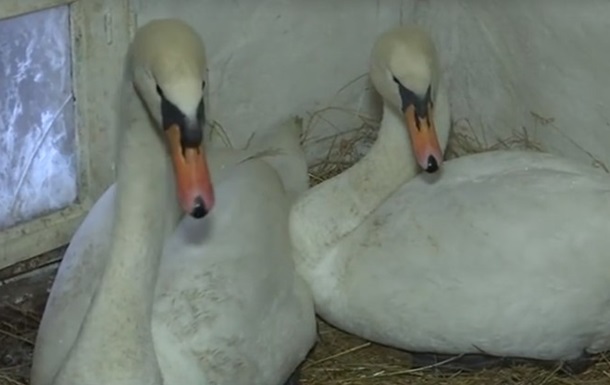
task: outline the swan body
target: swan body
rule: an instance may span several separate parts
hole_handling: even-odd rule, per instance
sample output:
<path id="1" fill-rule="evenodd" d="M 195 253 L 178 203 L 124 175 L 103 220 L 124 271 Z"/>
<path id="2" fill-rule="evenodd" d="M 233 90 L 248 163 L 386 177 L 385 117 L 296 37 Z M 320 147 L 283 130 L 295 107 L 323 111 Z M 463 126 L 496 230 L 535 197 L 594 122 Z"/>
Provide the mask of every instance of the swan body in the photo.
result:
<path id="1" fill-rule="evenodd" d="M 369 340 L 418 353 L 453 355 L 471 354 L 544 360 L 577 360 L 585 354 L 610 350 L 610 177 L 598 170 L 548 154 L 528 152 L 488 152 L 450 160 L 431 173 L 418 173 L 417 166 L 425 168 L 428 155 L 436 156 L 433 136 L 409 141 L 413 120 L 408 117 L 410 105 L 419 103 L 424 129 L 436 126 L 439 147 L 444 149 L 449 130 L 448 104 L 438 100 L 438 77 L 433 46 L 426 34 L 416 27 L 399 27 L 381 35 L 372 52 L 371 79 L 384 100 L 384 113 L 378 139 L 368 154 L 350 169 L 304 193 L 294 205 L 290 219 L 297 269 L 311 285 L 318 315 L 338 327 Z M 423 108 L 428 86 L 433 90 L 429 110 Z"/>
<path id="2" fill-rule="evenodd" d="M 155 20 L 139 29 L 131 46 L 126 75 L 134 83 L 124 82 L 117 182 L 106 191 L 91 210 L 75 234 L 58 270 L 37 337 L 32 370 L 32 385 L 97 384 L 145 385 L 154 384 L 284 384 L 303 360 L 315 341 L 315 318 L 311 293 L 303 280 L 295 272 L 288 230 L 288 213 L 295 195 L 307 188 L 307 173 L 297 125 L 288 125 L 248 150 L 204 150 L 201 144 L 205 86 L 205 53 L 203 43 L 193 29 L 177 19 Z M 254 155 L 268 147 L 280 150 L 279 155 Z M 281 163 L 281 171 L 271 165 Z"/>

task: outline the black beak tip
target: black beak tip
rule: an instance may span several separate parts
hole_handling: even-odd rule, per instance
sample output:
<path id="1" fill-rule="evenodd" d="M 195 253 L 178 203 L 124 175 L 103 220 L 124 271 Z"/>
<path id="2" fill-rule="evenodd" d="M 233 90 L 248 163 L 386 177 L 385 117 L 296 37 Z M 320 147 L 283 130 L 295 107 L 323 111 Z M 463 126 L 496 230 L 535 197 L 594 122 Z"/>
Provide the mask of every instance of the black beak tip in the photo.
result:
<path id="1" fill-rule="evenodd" d="M 192 210 L 190 214 L 193 218 L 198 219 L 200 219 L 204 217 L 208 214 L 208 210 L 206 208 L 203 200 L 202 197 L 198 196 L 199 197 L 195 198 L 195 203 Z"/>
<path id="2" fill-rule="evenodd" d="M 427 160 L 427 166 L 424 170 L 428 173 L 434 173 L 438 171 L 439 169 L 439 165 L 437 161 L 434 156 L 430 155 Z"/>

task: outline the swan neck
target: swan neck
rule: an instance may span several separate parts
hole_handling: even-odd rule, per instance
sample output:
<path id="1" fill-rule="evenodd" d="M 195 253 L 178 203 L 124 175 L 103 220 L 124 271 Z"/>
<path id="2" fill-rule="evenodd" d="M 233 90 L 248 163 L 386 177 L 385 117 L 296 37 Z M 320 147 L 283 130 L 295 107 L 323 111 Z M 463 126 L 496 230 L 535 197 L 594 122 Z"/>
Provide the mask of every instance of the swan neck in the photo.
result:
<path id="1" fill-rule="evenodd" d="M 377 139 L 365 157 L 355 165 L 353 179 L 361 184 L 369 187 L 358 190 L 364 194 L 362 199 L 371 200 L 371 210 L 373 210 L 392 193 L 403 184 L 417 175 L 418 171 L 418 166 L 412 152 L 411 144 L 404 119 L 398 111 L 384 103 L 382 118 Z"/>
<path id="2" fill-rule="evenodd" d="M 394 192 L 407 181 L 417 175 L 418 167 L 411 149 L 410 141 L 404 121 L 398 112 L 384 104 L 382 119 L 377 139 L 367 154 L 351 168 L 347 170 L 344 177 L 347 181 L 352 202 L 346 202 L 349 207 L 357 207 L 357 210 L 349 209 L 355 216 L 352 221 L 358 224 L 375 210 Z"/>
<path id="3" fill-rule="evenodd" d="M 115 315 L 133 320 L 134 324 L 140 322 L 148 327 L 150 323 L 154 291 L 164 243 L 166 222 L 165 205 L 169 199 L 170 191 L 166 182 L 169 171 L 162 141 L 150 127 L 140 127 L 133 125 L 126 128 L 122 139 L 118 172 L 115 208 L 115 218 L 108 262 L 98 294 L 101 303 L 115 304 L 119 300 L 127 306 Z"/>
<path id="4" fill-rule="evenodd" d="M 98 383 L 111 383 L 116 376 L 124 376 L 132 383 L 160 384 L 159 369 L 153 344 L 151 325 L 155 288 L 166 231 L 166 205 L 170 192 L 168 185 L 169 164 L 163 142 L 148 120 L 134 114 L 135 105 L 131 103 L 129 117 L 120 129 L 119 142 L 114 220 L 106 267 L 77 340 L 71 352 L 72 356 L 62 374 L 68 377 L 84 370 L 79 368 L 83 363 L 104 362 L 104 373 L 97 373 Z"/>
<path id="5" fill-rule="evenodd" d="M 366 155 L 349 169 L 309 190 L 300 197 L 291 211 L 291 235 L 295 249 L 295 260 L 302 273 L 307 276 L 314 270 L 326 250 L 355 229 L 395 191 L 408 180 L 414 177 L 418 172 L 417 165 L 412 153 L 406 127 L 398 112 L 384 106 L 382 120 L 377 139 Z"/>

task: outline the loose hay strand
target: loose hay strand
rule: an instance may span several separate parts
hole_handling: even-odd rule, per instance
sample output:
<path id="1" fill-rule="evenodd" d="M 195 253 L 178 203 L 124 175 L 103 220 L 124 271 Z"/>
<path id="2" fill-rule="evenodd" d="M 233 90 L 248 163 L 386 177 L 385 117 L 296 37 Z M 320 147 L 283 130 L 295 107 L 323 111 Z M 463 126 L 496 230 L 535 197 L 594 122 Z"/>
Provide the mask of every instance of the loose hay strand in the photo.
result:
<path id="1" fill-rule="evenodd" d="M 313 362 L 308 363 L 304 368 L 305 369 L 322 363 L 330 360 L 338 358 L 347 354 L 349 354 L 364 348 L 371 346 L 371 342 L 366 342 L 366 343 L 350 348 L 346 350 L 330 356 L 321 359 Z"/>
<path id="2" fill-rule="evenodd" d="M 0 373 L 0 385 L 5 385 L 3 384 L 12 385 L 26 385 L 25 383 L 18 380 L 12 377 L 13 376 L 6 375 L 1 372 Z"/>
<path id="3" fill-rule="evenodd" d="M 325 157 L 309 166 L 309 175 L 312 186 L 329 179 L 339 174 L 347 169 L 357 162 L 361 156 L 358 152 L 359 146 L 373 143 L 376 139 L 379 126 L 372 118 L 358 112 L 346 109 L 340 110 L 347 113 L 355 113 L 360 118 L 361 122 L 360 126 L 320 138 L 308 140 L 304 139 L 304 145 L 320 143 L 326 141 L 331 141 Z M 333 108 L 329 107 L 317 111 L 310 116 L 317 116 L 320 111 L 328 111 Z M 314 118 L 310 118 L 310 124 L 313 119 Z"/>
<path id="4" fill-rule="evenodd" d="M 24 337 L 17 334 L 15 334 L 3 329 L 0 329 L 0 334 L 2 334 L 6 336 L 7 337 L 17 340 L 27 343 L 27 344 L 32 346 L 35 344 L 29 339 Z M 4 326 L 5 325 L 7 324 L 3 322 Z"/>

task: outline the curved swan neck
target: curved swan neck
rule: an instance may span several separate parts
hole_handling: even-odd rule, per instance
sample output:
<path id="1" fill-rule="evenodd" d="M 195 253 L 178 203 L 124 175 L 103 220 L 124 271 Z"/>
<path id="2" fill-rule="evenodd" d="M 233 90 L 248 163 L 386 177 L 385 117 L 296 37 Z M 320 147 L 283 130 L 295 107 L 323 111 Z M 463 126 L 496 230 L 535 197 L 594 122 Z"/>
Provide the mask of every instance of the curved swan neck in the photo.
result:
<path id="1" fill-rule="evenodd" d="M 377 139 L 367 154 L 351 168 L 347 170 L 345 178 L 349 180 L 360 201 L 360 214 L 365 217 L 376 208 L 393 192 L 407 181 L 419 173 L 417 164 L 412 152 L 410 141 L 403 117 L 395 110 L 384 103 L 383 114 Z"/>
<path id="2" fill-rule="evenodd" d="M 418 171 L 417 164 L 412 154 L 409 137 L 403 120 L 396 111 L 384 104 L 382 120 L 380 126 L 377 139 L 367 154 L 359 161 L 346 171 L 325 183 L 331 184 L 336 182 L 333 179 L 338 179 L 337 183 L 344 183 L 346 188 L 342 191 L 341 203 L 339 207 L 335 206 L 332 210 L 339 217 L 348 219 L 345 223 L 350 223 L 358 224 L 373 211 L 389 196 L 404 183 L 416 175 Z M 352 231 L 355 226 L 349 226 L 350 228 L 343 229 L 344 234 Z M 338 210 L 344 211 L 339 215 Z"/>
<path id="3" fill-rule="evenodd" d="M 316 264 L 311 258 L 323 255 L 323 251 L 352 231 L 389 196 L 405 182 L 417 174 L 417 164 L 412 154 L 406 127 L 398 113 L 384 104 L 382 120 L 377 139 L 367 154 L 359 161 L 346 171 L 314 187 L 303 194 L 293 207 L 291 214 L 291 233 L 296 250 L 295 257 L 302 266 L 309 263 Z M 301 253 L 305 259 L 301 260 Z"/>
<path id="4" fill-rule="evenodd" d="M 115 217 L 109 259 L 102 281 L 98 297 L 113 296 L 118 292 L 122 301 L 134 300 L 134 306 L 129 311 L 143 310 L 147 314 L 152 308 L 153 294 L 164 241 L 166 220 L 164 207 L 170 196 L 170 190 L 167 184 L 169 167 L 162 140 L 149 125 L 149 121 L 140 119 L 128 123 L 123 129 L 120 150 L 115 203 Z M 146 325 L 150 323 L 150 313 L 148 317 Z M 122 315 L 125 309 L 121 309 L 121 313 L 116 313 Z"/>
<path id="5" fill-rule="evenodd" d="M 170 191 L 167 182 L 169 167 L 162 141 L 151 128 L 148 118 L 143 118 L 135 103 L 129 103 L 129 121 L 124 121 L 120 136 L 114 223 L 107 264 L 101 280 L 67 364 L 59 374 L 64 378 L 95 375 L 94 380 L 98 383 L 112 384 L 116 383 L 141 384 L 162 384 L 152 338 L 151 323 L 155 287 L 165 235 L 165 207 Z M 103 362 L 103 370 L 85 374 L 79 367 L 79 363 Z M 139 102 L 132 94 L 131 99 Z"/>

